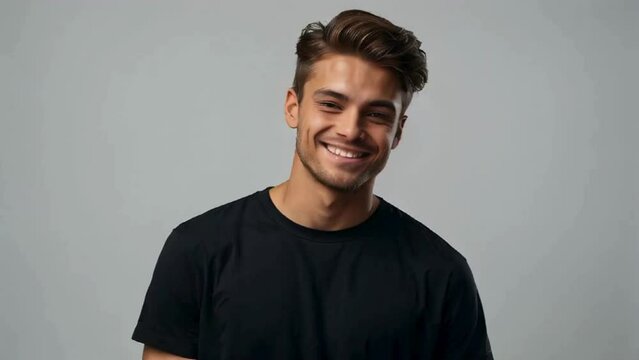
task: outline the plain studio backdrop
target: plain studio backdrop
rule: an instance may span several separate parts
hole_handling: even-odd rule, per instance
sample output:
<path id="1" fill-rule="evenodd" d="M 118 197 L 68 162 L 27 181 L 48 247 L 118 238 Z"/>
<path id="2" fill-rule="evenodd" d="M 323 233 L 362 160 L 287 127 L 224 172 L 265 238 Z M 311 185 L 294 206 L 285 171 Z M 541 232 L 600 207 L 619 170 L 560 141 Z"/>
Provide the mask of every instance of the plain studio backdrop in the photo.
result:
<path id="1" fill-rule="evenodd" d="M 301 29 L 311 21 L 327 21 L 343 9 L 360 8 L 375 12 L 416 33 L 428 55 L 430 80 L 409 109 L 405 136 L 378 180 L 375 192 L 423 222 L 465 255 L 473 270 L 484 304 L 490 337 L 497 359 L 639 359 L 638 134 L 638 6 L 636 1 L 362 1 L 288 2 L 95 0 L 1 1 L 0 8 L 0 347 L 3 359 L 136 359 L 142 347 L 130 340 L 158 254 L 170 230 L 181 222 L 211 208 L 285 180 L 289 173 L 295 134 L 283 121 L 283 100 L 294 73 L 294 47 Z"/>

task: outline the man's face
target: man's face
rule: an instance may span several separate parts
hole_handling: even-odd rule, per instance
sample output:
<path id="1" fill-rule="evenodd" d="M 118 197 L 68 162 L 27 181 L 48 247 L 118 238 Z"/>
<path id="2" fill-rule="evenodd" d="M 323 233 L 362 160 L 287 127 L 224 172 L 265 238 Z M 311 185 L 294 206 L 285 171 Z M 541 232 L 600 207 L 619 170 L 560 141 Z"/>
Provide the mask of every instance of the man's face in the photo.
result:
<path id="1" fill-rule="evenodd" d="M 390 150 L 397 146 L 406 117 L 400 114 L 402 90 L 397 80 L 390 71 L 352 55 L 330 54 L 316 62 L 304 85 L 302 103 L 291 89 L 287 95 L 286 114 L 288 125 L 297 129 L 296 154 L 306 170 L 320 183 L 332 189 L 343 192 L 351 192 L 357 190 L 364 184 L 373 180 L 384 167 L 390 154 Z"/>

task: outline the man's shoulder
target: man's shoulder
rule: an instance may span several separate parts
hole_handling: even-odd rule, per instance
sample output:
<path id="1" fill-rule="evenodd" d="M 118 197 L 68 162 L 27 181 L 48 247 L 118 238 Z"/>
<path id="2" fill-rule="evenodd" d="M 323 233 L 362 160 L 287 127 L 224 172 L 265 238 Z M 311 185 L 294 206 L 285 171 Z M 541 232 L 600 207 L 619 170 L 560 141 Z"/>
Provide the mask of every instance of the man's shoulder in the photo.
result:
<path id="1" fill-rule="evenodd" d="M 466 266 L 466 258 L 445 239 L 422 222 L 399 208 L 387 202 L 390 213 L 397 223 L 395 226 L 398 237 L 403 243 L 411 247 L 415 254 L 423 258 L 427 258 L 431 261 L 441 262 L 444 266 Z"/>
<path id="2" fill-rule="evenodd" d="M 256 212 L 256 206 L 259 206 L 259 196 L 262 191 L 257 191 L 248 195 L 212 208 L 189 219 L 180 223 L 174 230 L 175 231 L 188 236 L 208 236 L 218 234 L 226 229 L 239 225 L 246 217 Z"/>

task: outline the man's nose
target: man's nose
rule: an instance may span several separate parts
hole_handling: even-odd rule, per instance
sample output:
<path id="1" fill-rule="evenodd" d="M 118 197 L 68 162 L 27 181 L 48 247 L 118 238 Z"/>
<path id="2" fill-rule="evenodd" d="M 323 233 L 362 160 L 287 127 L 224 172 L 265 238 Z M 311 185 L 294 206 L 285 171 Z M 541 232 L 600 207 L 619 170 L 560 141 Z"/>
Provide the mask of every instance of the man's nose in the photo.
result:
<path id="1" fill-rule="evenodd" d="M 363 133 L 362 125 L 361 121 L 361 117 L 358 111 L 346 111 L 341 114 L 342 115 L 336 124 L 337 130 L 338 135 L 342 136 L 348 141 L 355 141 L 361 137 Z"/>

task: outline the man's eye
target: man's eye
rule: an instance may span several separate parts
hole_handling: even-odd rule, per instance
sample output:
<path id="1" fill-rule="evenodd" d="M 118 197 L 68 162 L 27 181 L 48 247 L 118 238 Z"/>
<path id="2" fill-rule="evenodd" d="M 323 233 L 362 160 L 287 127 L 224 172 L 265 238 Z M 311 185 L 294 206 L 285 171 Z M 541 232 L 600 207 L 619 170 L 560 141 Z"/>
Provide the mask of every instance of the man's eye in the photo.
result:
<path id="1" fill-rule="evenodd" d="M 331 102 L 321 102 L 318 104 L 322 107 L 328 108 L 331 109 L 336 109 L 334 110 L 340 109 L 339 105 L 336 104 Z"/>
<path id="2" fill-rule="evenodd" d="M 370 112 L 372 113 L 368 113 L 367 116 L 375 120 L 380 121 L 388 121 L 389 117 L 389 115 L 384 113 L 376 112 Z"/>

